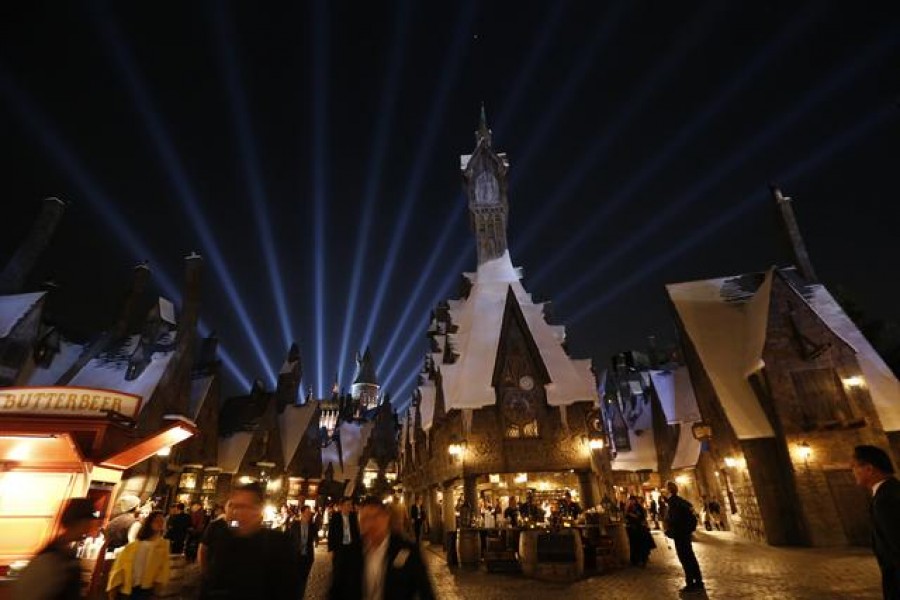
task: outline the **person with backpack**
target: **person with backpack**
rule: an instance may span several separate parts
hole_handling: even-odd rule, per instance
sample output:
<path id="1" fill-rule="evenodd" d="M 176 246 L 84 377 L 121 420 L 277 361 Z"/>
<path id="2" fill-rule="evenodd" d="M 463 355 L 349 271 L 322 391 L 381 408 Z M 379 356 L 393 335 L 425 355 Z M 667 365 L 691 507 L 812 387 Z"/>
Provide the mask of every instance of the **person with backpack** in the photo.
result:
<path id="1" fill-rule="evenodd" d="M 692 534 L 696 529 L 698 520 L 691 503 L 679 496 L 677 483 L 669 481 L 665 484 L 669 495 L 667 504 L 668 508 L 665 523 L 665 535 L 673 540 L 677 555 L 684 571 L 687 585 L 681 589 L 681 593 L 701 592 L 705 589 L 699 564 L 692 548 Z"/>

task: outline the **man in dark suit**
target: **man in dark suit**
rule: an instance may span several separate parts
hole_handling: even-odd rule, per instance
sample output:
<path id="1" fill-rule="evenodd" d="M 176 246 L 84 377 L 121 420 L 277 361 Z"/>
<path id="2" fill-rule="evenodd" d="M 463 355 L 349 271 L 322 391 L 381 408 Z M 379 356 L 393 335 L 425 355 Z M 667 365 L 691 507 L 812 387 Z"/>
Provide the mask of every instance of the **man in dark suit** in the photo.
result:
<path id="1" fill-rule="evenodd" d="M 422 498 L 418 497 L 414 505 L 410 509 L 410 517 L 412 521 L 416 543 L 420 543 L 426 517 L 426 513 L 424 507 L 424 502 Z"/>
<path id="2" fill-rule="evenodd" d="M 333 511 L 330 518 L 328 532 L 328 550 L 336 558 L 338 553 L 350 547 L 359 543 L 360 537 L 359 527 L 357 516 L 353 511 L 353 502 L 351 498 L 345 497 L 340 500 L 338 511 Z"/>
<path id="3" fill-rule="evenodd" d="M 873 548 L 882 573 L 883 596 L 885 600 L 900 600 L 900 482 L 894 476 L 894 469 L 888 454 L 877 446 L 861 445 L 855 448 L 851 465 L 852 471 L 857 484 L 869 490 L 872 495 L 871 514 Z"/>
<path id="4" fill-rule="evenodd" d="M 299 518 L 293 521 L 289 529 L 289 534 L 298 559 L 301 580 L 297 598 L 303 598 L 314 559 L 315 547 L 318 532 L 318 528 L 313 520 L 313 510 L 307 505 L 302 505 Z"/>
<path id="5" fill-rule="evenodd" d="M 331 600 L 413 600 L 432 600 L 434 595 L 429 577 L 419 547 L 399 536 L 390 533 L 390 511 L 383 503 L 376 499 L 365 500 L 360 509 L 359 520 L 363 543 L 354 547 L 334 570 L 330 595 Z"/>

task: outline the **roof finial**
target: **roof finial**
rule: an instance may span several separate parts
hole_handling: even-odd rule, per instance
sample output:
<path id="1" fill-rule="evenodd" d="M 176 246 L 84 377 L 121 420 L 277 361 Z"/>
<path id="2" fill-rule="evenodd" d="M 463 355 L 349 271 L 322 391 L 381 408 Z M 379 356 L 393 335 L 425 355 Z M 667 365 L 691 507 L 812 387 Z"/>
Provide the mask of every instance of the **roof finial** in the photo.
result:
<path id="1" fill-rule="evenodd" d="M 483 139 L 489 147 L 491 144 L 491 132 L 487 125 L 486 111 L 484 102 L 482 101 L 481 103 L 479 127 L 476 136 L 476 142 L 481 142 Z"/>

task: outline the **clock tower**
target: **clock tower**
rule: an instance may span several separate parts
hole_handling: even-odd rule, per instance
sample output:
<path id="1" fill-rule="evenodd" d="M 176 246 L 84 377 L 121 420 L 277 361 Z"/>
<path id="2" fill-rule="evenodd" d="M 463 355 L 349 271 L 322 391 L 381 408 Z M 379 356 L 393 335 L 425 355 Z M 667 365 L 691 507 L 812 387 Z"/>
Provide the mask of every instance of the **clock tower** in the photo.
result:
<path id="1" fill-rule="evenodd" d="M 471 224 L 476 237 L 478 265 L 503 256 L 507 249 L 506 231 L 508 210 L 507 195 L 507 174 L 509 166 L 505 153 L 496 153 L 492 146 L 492 132 L 487 127 L 485 111 L 482 105 L 479 127 L 475 134 L 476 146 L 472 154 L 461 156 L 461 171 L 468 200 Z"/>

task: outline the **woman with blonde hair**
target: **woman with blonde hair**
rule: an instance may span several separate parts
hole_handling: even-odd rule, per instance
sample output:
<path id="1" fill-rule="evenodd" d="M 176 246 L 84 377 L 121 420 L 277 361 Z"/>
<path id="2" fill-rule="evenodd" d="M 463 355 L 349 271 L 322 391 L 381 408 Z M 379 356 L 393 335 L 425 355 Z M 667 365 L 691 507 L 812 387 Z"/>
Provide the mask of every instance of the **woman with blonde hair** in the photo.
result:
<path id="1" fill-rule="evenodd" d="M 163 588 L 169 581 L 170 574 L 169 551 L 169 542 L 162 537 L 165 529 L 165 517 L 161 511 L 153 511 L 147 517 L 137 535 L 137 539 L 125 546 L 115 560 L 109 576 L 107 591 L 111 600 L 122 597 L 134 600 L 144 600 L 160 594 Z"/>

